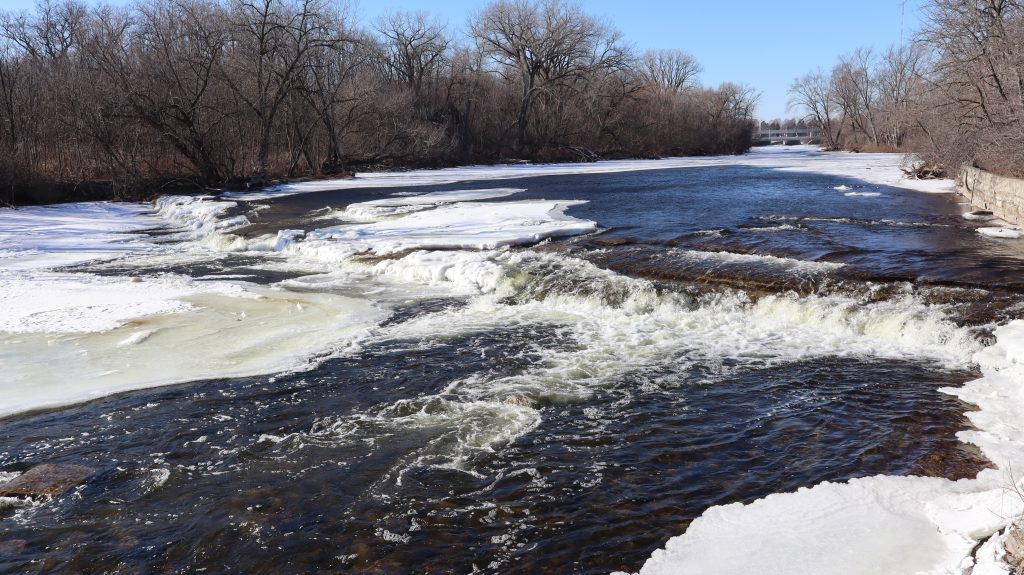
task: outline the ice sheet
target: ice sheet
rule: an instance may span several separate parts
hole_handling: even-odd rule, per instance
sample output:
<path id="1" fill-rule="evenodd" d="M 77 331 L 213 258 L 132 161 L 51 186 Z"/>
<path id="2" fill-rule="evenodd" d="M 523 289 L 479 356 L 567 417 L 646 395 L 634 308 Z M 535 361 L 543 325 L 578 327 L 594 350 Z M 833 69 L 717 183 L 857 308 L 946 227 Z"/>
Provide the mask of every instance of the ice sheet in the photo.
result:
<path id="1" fill-rule="evenodd" d="M 118 256 L 126 253 L 151 251 L 152 246 L 143 235 L 134 232 L 166 225 L 165 221 L 154 213 L 153 208 L 147 204 L 100 202 L 86 202 L 38 207 L 0 208 L 0 270 L 23 270 L 51 268 Z"/>
<path id="2" fill-rule="evenodd" d="M 434 209 L 407 214 L 398 218 L 366 224 L 321 228 L 306 233 L 303 241 L 290 242 L 284 249 L 306 255 L 317 254 L 323 257 L 340 259 L 355 254 L 368 252 L 381 255 L 416 249 L 471 249 L 486 250 L 506 246 L 532 244 L 547 238 L 575 235 L 592 232 L 597 228 L 595 222 L 573 218 L 564 214 L 566 208 L 583 202 L 530 200 L 517 202 L 477 203 L 458 203 L 440 206 Z"/>
<path id="3" fill-rule="evenodd" d="M 285 184 L 254 192 L 232 192 L 225 197 L 252 200 L 327 190 L 452 184 L 457 182 L 490 181 L 556 175 L 590 174 L 717 166 L 748 166 L 822 174 L 931 193 L 948 193 L 956 190 L 953 180 L 919 180 L 907 178 L 901 169 L 904 154 L 879 153 L 822 152 L 817 146 L 800 146 L 778 147 L 754 147 L 748 154 L 733 156 L 692 157 L 651 160 L 620 160 L 585 163 L 497 165 L 358 174 L 355 178 L 313 181 Z"/>
<path id="4" fill-rule="evenodd" d="M 459 190 L 436 192 L 424 194 L 404 195 L 351 204 L 339 212 L 330 214 L 326 217 L 339 217 L 357 221 L 372 222 L 413 212 L 425 210 L 452 203 L 494 199 L 506 197 L 526 190 L 519 188 L 491 188 L 487 189 Z"/>
<path id="5" fill-rule="evenodd" d="M 0 333 L 0 362 L 4 367 L 4 393 L 0 395 L 0 417 L 27 410 L 72 404 L 124 391 L 213 378 L 252 376 L 306 368 L 313 356 L 342 350 L 356 343 L 388 313 L 366 300 L 330 294 L 295 293 L 286 290 L 250 287 L 246 294 L 199 293 L 182 297 L 184 308 L 168 313 L 141 316 L 106 331 L 85 333 Z"/>

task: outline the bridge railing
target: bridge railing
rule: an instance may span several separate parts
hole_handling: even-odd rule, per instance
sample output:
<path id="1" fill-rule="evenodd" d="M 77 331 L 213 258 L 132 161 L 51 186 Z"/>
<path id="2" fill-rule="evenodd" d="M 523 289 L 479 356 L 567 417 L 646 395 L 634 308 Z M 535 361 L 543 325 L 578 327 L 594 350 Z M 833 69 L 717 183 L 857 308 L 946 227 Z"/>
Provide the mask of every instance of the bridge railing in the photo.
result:
<path id="1" fill-rule="evenodd" d="M 757 129 L 754 133 L 755 138 L 763 139 L 780 138 L 815 138 L 821 136 L 821 131 L 817 129 L 769 129 L 767 130 Z"/>

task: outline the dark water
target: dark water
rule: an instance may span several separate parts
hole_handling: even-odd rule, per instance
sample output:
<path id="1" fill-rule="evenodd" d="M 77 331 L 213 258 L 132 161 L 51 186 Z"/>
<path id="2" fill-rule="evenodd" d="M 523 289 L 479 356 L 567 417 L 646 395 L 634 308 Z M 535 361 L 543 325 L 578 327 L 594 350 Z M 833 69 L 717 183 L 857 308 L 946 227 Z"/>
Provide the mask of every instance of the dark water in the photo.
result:
<path id="1" fill-rule="evenodd" d="M 623 370 L 585 394 L 523 392 L 503 397 L 508 406 L 527 405 L 540 419 L 508 441 L 480 442 L 477 437 L 512 412 L 495 415 L 458 381 L 510 381 L 552 361 L 551 353 L 584 353 L 585 340 L 559 324 L 523 321 L 502 327 L 405 338 L 403 324 L 463 309 L 469 298 L 435 297 L 403 303 L 386 323 L 390 335 L 303 373 L 198 382 L 122 395 L 62 410 L 7 418 L 0 428 L 0 471 L 21 471 L 42 462 L 85 464 L 98 470 L 83 486 L 44 505 L 0 510 L 0 572 L 208 573 L 602 573 L 637 570 L 652 553 L 710 506 L 745 501 L 825 481 L 881 474 L 971 477 L 988 462 L 954 438 L 970 407 L 937 390 L 978 377 L 970 365 L 924 359 L 874 358 L 841 353 L 784 361 L 712 360 L 687 349 L 658 364 Z M 568 213 L 598 222 L 603 233 L 538 245 L 533 252 L 585 260 L 622 275 L 653 280 L 653 292 L 693 297 L 726 291 L 754 298 L 786 292 L 854 298 L 866 305 L 910 297 L 945 308 L 950 320 L 983 340 L 990 324 L 1019 313 L 1021 243 L 985 239 L 960 217 L 955 197 L 922 194 L 829 177 L 732 167 L 521 179 L 494 185 L 529 189 L 522 197 L 589 200 Z M 461 189 L 453 186 L 319 193 L 274 200 L 249 234 L 300 226 L 310 210 L 402 192 Z M 533 272 L 533 284 L 506 303 L 524 306 L 550 291 L 600 293 L 610 311 L 623 303 L 556 266 Z M 227 257 L 174 270 L 196 276 L 240 274 L 268 284 L 289 276 L 264 273 L 251 257 Z M 847 264 L 821 273 L 765 261 L 694 257 L 691 252 L 721 252 Z M 112 263 L 95 269 L 98 273 L 150 273 L 158 270 Z M 832 189 L 841 183 L 881 197 L 850 197 Z"/>

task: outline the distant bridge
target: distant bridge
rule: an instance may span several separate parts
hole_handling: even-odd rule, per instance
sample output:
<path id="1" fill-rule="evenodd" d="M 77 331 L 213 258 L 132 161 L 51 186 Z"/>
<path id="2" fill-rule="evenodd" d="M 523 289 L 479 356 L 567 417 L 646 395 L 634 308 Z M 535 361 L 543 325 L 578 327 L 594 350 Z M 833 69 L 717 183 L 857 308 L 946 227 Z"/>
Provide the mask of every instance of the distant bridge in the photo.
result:
<path id="1" fill-rule="evenodd" d="M 753 134 L 754 145 L 789 144 L 815 144 L 821 142 L 821 131 L 816 128 L 767 129 L 756 128 Z"/>

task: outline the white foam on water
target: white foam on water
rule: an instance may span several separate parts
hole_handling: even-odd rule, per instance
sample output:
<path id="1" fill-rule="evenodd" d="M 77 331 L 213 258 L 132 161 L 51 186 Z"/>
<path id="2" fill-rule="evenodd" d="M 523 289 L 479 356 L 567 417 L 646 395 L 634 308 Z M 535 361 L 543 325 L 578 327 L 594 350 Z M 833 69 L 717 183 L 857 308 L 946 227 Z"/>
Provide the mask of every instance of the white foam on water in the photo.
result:
<path id="1" fill-rule="evenodd" d="M 845 267 L 844 263 L 826 262 L 816 262 L 768 255 L 748 254 L 741 254 L 729 252 L 706 252 L 702 251 L 670 249 L 666 252 L 670 257 L 716 264 L 753 264 L 773 267 L 779 269 L 798 273 L 811 272 L 829 272 Z M 801 228 L 786 224 L 782 226 L 770 228 L 745 228 L 757 230 L 796 230 Z"/>
<path id="2" fill-rule="evenodd" d="M 751 227 L 744 227 L 740 229 L 743 231 L 755 231 L 764 232 L 787 231 L 807 231 L 806 227 L 789 224 L 782 224 L 777 226 Z"/>
<path id="3" fill-rule="evenodd" d="M 451 308 L 376 330 L 368 341 L 382 343 L 390 341 L 429 342 L 512 329 L 550 326 L 575 343 L 565 348 L 538 343 L 531 366 L 519 374 L 497 378 L 477 375 L 451 383 L 442 393 L 394 403 L 373 413 L 320 421 L 313 433 L 340 441 L 359 440 L 383 429 L 408 432 L 429 428 L 447 439 L 424 446 L 420 455 L 432 464 L 472 472 L 473 456 L 496 445 L 507 443 L 536 427 L 541 415 L 536 405 L 580 401 L 597 391 L 621 384 L 623 376 L 672 367 L 673 373 L 684 373 L 693 366 L 721 365 L 726 358 L 737 368 L 757 368 L 828 356 L 843 356 L 921 360 L 962 367 L 980 347 L 971 334 L 947 319 L 941 308 L 926 305 L 914 299 L 872 303 L 851 298 L 780 295 L 752 301 L 742 293 L 723 292 L 694 299 L 681 294 L 661 292 L 650 282 L 619 275 L 581 260 L 532 252 L 415 252 L 400 258 L 365 266 L 380 279 L 408 285 L 410 295 L 425 285 L 451 284 L 458 293 L 477 292 L 465 307 Z M 425 461 L 417 455 L 410 464 Z"/>
<path id="4" fill-rule="evenodd" d="M 875 192 L 848 192 L 843 195 L 849 197 L 877 197 L 881 196 L 881 193 Z"/>

